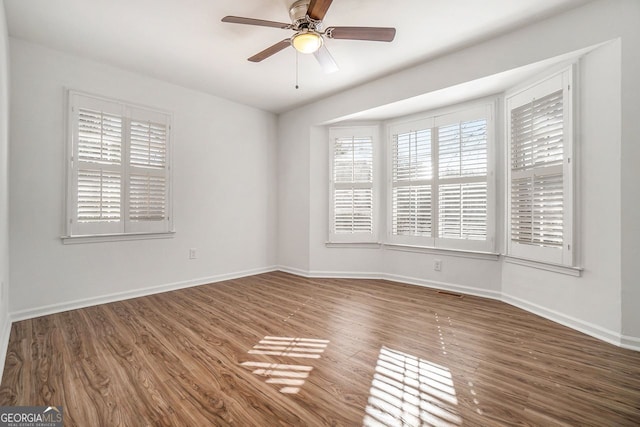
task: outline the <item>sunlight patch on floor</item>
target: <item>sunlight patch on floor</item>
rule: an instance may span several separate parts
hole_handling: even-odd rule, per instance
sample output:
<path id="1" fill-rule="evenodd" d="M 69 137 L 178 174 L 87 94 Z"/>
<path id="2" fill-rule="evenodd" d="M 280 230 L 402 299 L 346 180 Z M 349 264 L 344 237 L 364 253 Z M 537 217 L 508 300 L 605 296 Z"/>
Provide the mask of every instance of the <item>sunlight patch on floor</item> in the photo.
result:
<path id="1" fill-rule="evenodd" d="M 320 354 L 324 352 L 329 342 L 328 340 L 293 337 L 282 337 L 266 336 L 248 352 L 249 354 L 298 358 L 319 359 Z M 270 363 L 266 362 L 247 361 L 240 364 L 253 369 L 252 373 L 259 376 L 266 377 L 265 383 L 281 385 L 280 392 L 286 394 L 293 394 L 298 393 L 313 369 L 312 366 L 293 364 Z"/>
<path id="2" fill-rule="evenodd" d="M 456 427 L 462 425 L 462 420 L 455 408 L 458 404 L 452 375 L 447 368 L 417 357 L 383 346 L 379 353 L 363 423 L 364 427 L 429 426 Z"/>
<path id="3" fill-rule="evenodd" d="M 276 337 L 266 336 L 247 353 L 252 354 L 295 357 L 302 358 L 311 358 L 315 359 L 320 358 L 320 354 L 323 353 L 329 341 L 325 340 L 303 338 L 285 337 Z"/>

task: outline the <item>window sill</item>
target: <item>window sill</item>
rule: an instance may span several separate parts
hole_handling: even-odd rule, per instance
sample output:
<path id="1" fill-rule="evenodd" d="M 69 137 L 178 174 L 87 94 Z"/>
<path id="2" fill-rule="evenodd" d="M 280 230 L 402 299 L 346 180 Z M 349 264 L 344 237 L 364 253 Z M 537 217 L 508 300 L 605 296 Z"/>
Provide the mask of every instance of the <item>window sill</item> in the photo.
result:
<path id="1" fill-rule="evenodd" d="M 140 240 L 173 238 L 175 234 L 175 230 L 170 232 L 156 233 L 139 233 L 117 234 L 86 235 L 76 236 L 61 236 L 62 242 L 64 244 L 73 244 L 96 243 L 118 241 Z"/>
<path id="2" fill-rule="evenodd" d="M 582 267 L 574 267 L 540 261 L 506 255 L 504 255 L 504 262 L 519 265 L 534 268 L 577 277 L 581 277 L 583 269 Z"/>
<path id="3" fill-rule="evenodd" d="M 372 249 L 378 249 L 383 245 L 378 242 L 331 242 L 329 241 L 324 243 L 327 248 L 351 248 Z"/>
<path id="4" fill-rule="evenodd" d="M 421 246 L 398 244 L 383 244 L 384 248 L 389 250 L 411 252 L 434 254 L 466 258 L 498 261 L 500 256 L 498 253 L 464 250 L 445 248 L 441 248 Z"/>

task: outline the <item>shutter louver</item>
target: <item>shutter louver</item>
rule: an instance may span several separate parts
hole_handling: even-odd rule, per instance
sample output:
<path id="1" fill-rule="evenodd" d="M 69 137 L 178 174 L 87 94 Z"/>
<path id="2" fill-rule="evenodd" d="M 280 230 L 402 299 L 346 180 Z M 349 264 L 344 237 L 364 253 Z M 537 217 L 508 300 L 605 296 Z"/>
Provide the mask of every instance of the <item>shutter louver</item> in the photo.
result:
<path id="1" fill-rule="evenodd" d="M 546 96 L 534 100 L 511 111 L 511 240 L 515 243 L 562 249 L 564 221 L 563 211 L 564 189 L 562 166 L 564 157 L 563 142 L 564 134 L 563 90 L 558 90 Z"/>
<path id="2" fill-rule="evenodd" d="M 431 236 L 432 230 L 431 197 L 431 185 L 423 185 L 421 186 L 407 186 L 395 187 L 393 190 L 392 221 L 393 235 L 419 236 Z"/>
<path id="3" fill-rule="evenodd" d="M 439 175 L 440 179 L 452 177 L 483 176 L 487 175 L 487 120 L 482 120 L 462 122 L 451 125 L 438 127 L 439 157 Z"/>
<path id="4" fill-rule="evenodd" d="M 334 196 L 333 204 L 334 210 L 333 233 L 338 234 L 373 233 L 373 137 L 341 137 L 334 140 L 333 155 L 333 173 Z"/>
<path id="5" fill-rule="evenodd" d="M 118 116 L 96 111 L 85 109 L 79 109 L 78 114 L 78 160 L 80 161 L 104 164 L 120 164 L 122 152 L 122 118 Z"/>
<path id="6" fill-rule="evenodd" d="M 480 240 L 485 240 L 487 235 L 487 182 L 455 184 L 440 185 L 439 190 L 439 237 L 446 238 Z"/>
<path id="7" fill-rule="evenodd" d="M 563 91 L 559 90 L 553 93 L 512 110 L 511 115 L 511 158 L 512 170 L 528 170 L 534 167 L 561 165 L 563 161 Z"/>
<path id="8" fill-rule="evenodd" d="M 87 170 L 81 169 L 78 173 L 77 212 L 79 222 L 108 222 L 119 221 L 121 217 L 121 176 L 119 172 L 104 171 L 99 169 L 93 170 Z"/>
<path id="9" fill-rule="evenodd" d="M 423 180 L 428 180 L 432 178 L 431 141 L 431 129 L 397 135 L 394 137 L 393 155 L 393 182 Z"/>
<path id="10" fill-rule="evenodd" d="M 372 207 L 373 202 L 372 189 L 336 189 L 334 198 L 335 222 L 335 229 L 336 233 L 370 233 L 373 231 L 372 216 L 373 212 Z"/>
<path id="11" fill-rule="evenodd" d="M 164 176 L 144 175 L 133 174 L 130 176 L 129 191 L 129 218 L 134 221 L 158 221 L 163 220 L 166 216 L 166 181 Z"/>
<path id="12" fill-rule="evenodd" d="M 535 176 L 531 178 L 523 178 L 512 180 L 511 227 L 512 241 L 524 244 L 531 244 L 548 247 L 562 248 L 563 240 L 563 179 L 562 174 Z"/>
<path id="13" fill-rule="evenodd" d="M 130 164 L 134 166 L 157 168 L 161 169 L 165 167 L 166 163 L 166 136 L 167 130 L 165 124 L 157 124 L 149 122 L 144 122 L 132 120 L 130 127 Z"/>

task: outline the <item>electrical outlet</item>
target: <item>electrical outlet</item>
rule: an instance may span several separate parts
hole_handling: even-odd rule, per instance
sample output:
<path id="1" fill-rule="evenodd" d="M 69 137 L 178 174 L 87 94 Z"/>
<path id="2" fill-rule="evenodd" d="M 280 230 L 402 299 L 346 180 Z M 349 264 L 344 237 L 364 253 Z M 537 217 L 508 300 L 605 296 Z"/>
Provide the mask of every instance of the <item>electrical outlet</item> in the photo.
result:
<path id="1" fill-rule="evenodd" d="M 434 270 L 437 271 L 441 271 L 442 267 L 442 261 L 440 260 L 434 260 Z"/>
<path id="2" fill-rule="evenodd" d="M 189 251 L 189 259 L 196 259 L 197 257 L 197 249 L 195 248 L 190 248 Z"/>

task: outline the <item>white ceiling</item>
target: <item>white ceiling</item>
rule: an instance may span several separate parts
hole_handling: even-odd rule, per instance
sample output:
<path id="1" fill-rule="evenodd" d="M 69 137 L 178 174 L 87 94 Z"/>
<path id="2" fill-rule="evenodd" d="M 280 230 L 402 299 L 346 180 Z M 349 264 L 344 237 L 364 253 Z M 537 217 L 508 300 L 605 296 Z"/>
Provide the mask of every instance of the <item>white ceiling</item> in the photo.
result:
<path id="1" fill-rule="evenodd" d="M 4 0 L 11 37 L 20 38 L 266 110 L 278 113 L 374 79 L 455 49 L 466 46 L 584 3 L 589 0 L 398 0 L 335 0 L 324 19 L 325 26 L 392 26 L 397 28 L 396 39 L 391 43 L 338 40 L 327 40 L 326 44 L 341 69 L 335 74 L 323 74 L 313 56 L 299 55 L 299 89 L 295 90 L 296 56 L 294 48 L 289 48 L 260 63 L 249 62 L 245 59 L 290 35 L 291 30 L 223 23 L 219 21 L 223 16 L 232 15 L 288 22 L 288 7 L 292 0 Z"/>

